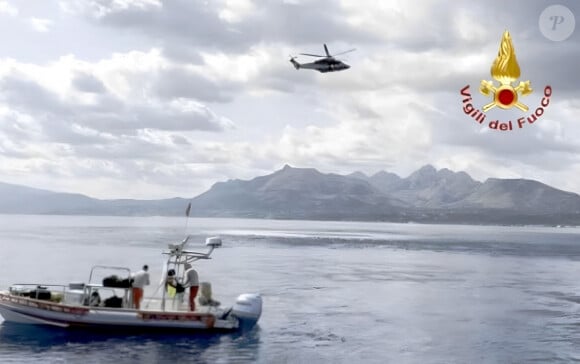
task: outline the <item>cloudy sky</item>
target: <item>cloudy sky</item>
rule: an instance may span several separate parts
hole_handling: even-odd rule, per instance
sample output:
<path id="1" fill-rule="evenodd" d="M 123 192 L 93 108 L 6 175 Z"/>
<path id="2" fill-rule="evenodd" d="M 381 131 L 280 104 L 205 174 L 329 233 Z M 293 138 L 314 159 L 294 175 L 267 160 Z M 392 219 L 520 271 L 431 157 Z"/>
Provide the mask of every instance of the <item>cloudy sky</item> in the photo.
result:
<path id="1" fill-rule="evenodd" d="M 580 193 L 580 37 L 578 29 L 565 41 L 552 41 L 543 36 L 538 25 L 540 14 L 552 1 L 284 0 L 58 0 L 0 0 L 0 181 L 48 189 L 82 193 L 101 198 L 155 198 L 198 195 L 219 180 L 251 177 L 270 173 L 286 164 L 337 173 L 391 171 L 405 176 L 425 164 L 466 171 L 479 181 L 489 177 L 537 179 L 554 186 Z M 469 83 L 477 108 L 490 101 L 478 92 L 481 79 L 491 79 L 489 71 L 505 29 L 511 32 L 523 80 L 530 80 L 535 92 L 521 99 L 532 111 L 540 104 L 542 89 L 549 84 L 554 90 L 549 107 L 538 122 L 510 132 L 493 131 L 463 114 L 459 90 Z M 296 71 L 288 61 L 291 54 L 322 52 L 322 43 L 327 43 L 332 52 L 358 48 L 340 58 L 353 67 L 345 72 L 322 74 L 307 70 Z M 514 120 L 530 114 L 518 110 L 490 111 L 486 119 Z M 580 15 L 580 2 L 557 1 Z"/>

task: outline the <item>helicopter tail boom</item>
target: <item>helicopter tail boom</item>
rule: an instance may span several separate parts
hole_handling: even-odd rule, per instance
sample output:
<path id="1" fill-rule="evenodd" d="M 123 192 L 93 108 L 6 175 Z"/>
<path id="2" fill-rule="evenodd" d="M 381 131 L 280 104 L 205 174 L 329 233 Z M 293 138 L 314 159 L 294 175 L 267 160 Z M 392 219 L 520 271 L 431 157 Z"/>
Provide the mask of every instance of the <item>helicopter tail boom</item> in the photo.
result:
<path id="1" fill-rule="evenodd" d="M 292 63 L 296 70 L 298 70 L 299 69 L 301 65 L 295 60 L 295 57 L 292 57 L 290 60 L 291 64 Z"/>

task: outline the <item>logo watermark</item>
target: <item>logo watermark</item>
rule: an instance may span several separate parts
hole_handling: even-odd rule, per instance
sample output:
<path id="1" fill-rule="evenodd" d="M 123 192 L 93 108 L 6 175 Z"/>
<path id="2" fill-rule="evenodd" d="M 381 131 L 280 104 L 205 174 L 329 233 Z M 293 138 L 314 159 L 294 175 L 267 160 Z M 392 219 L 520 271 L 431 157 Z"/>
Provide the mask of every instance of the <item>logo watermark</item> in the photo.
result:
<path id="1" fill-rule="evenodd" d="M 571 10 L 565 6 L 561 5 L 551 5 L 543 10 L 539 18 L 539 27 L 542 34 L 548 39 L 554 41 L 563 41 L 569 38 L 573 33 L 575 29 L 575 17 Z"/>
<path id="2" fill-rule="evenodd" d="M 530 80 L 516 82 L 520 77 L 520 68 L 516 58 L 515 50 L 509 33 L 506 29 L 502 37 L 498 54 L 491 67 L 491 75 L 494 80 L 482 80 L 479 89 L 481 94 L 491 98 L 491 102 L 478 109 L 474 104 L 469 85 L 467 85 L 459 91 L 462 98 L 463 112 L 480 124 L 484 123 L 488 111 L 495 108 L 506 110 L 516 108 L 523 112 L 529 112 L 529 107 L 520 101 L 520 97 L 529 96 L 533 91 Z M 552 87 L 548 85 L 543 88 L 543 97 L 539 106 L 526 117 L 517 118 L 515 124 L 510 120 L 506 121 L 494 120 L 490 121 L 488 125 L 490 129 L 505 131 L 513 131 L 515 126 L 520 129 L 527 124 L 532 124 L 540 118 L 549 104 L 552 93 Z"/>

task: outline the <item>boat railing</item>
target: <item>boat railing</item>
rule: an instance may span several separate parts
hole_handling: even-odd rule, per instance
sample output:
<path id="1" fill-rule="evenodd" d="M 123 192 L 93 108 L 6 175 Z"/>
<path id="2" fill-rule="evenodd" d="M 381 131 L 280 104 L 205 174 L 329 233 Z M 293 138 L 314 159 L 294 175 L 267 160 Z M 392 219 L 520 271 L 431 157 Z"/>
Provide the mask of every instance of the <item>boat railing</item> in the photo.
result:
<path id="1" fill-rule="evenodd" d="M 96 270 L 111 270 L 122 271 L 127 272 L 127 278 L 130 278 L 131 274 L 131 270 L 129 268 L 125 267 L 112 266 L 96 265 L 97 266 L 93 266 L 90 272 L 89 280 L 88 283 L 90 284 L 92 283 L 93 275 L 94 274 Z"/>
<path id="2" fill-rule="evenodd" d="M 68 287 L 67 285 L 57 284 L 33 283 L 18 283 L 12 285 L 9 290 L 11 294 L 16 295 L 22 295 L 22 293 L 25 293 L 25 290 L 19 290 L 15 287 L 20 287 L 25 288 L 30 287 L 34 287 L 34 289 L 31 289 L 28 296 L 29 298 L 38 299 L 40 295 L 43 290 L 47 290 L 51 292 L 61 293 L 63 298 Z M 58 290 L 47 289 L 50 287 L 56 287 L 61 288 Z M 30 295 L 31 291 L 35 292 L 34 293 L 34 297 Z"/>

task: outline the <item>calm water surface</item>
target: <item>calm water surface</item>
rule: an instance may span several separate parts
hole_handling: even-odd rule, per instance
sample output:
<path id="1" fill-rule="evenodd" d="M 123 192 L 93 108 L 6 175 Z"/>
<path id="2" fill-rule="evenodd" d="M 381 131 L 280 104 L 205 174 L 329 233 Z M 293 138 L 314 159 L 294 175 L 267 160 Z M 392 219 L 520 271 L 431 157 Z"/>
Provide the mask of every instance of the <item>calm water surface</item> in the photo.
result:
<path id="1" fill-rule="evenodd" d="M 212 260 L 198 263 L 199 279 L 211 281 L 216 298 L 226 305 L 231 304 L 239 293 L 260 292 L 264 299 L 264 311 L 258 327 L 247 335 L 143 335 L 99 334 L 0 323 L 0 363 L 250 363 L 564 363 L 580 361 L 580 229 L 571 228 L 448 226 L 402 224 L 285 221 L 227 219 L 190 219 L 186 230 L 184 218 L 162 218 L 33 216 L 0 215 L 0 290 L 21 282 L 62 283 L 88 280 L 90 268 L 97 264 L 126 266 L 135 270 L 145 263 L 151 265 L 153 284 L 146 289 L 146 295 L 155 293 L 163 262 L 161 254 L 167 243 L 180 241 L 186 232 L 193 235 L 193 245 L 201 245 L 206 236 L 220 234 L 225 246 L 214 252 Z"/>

